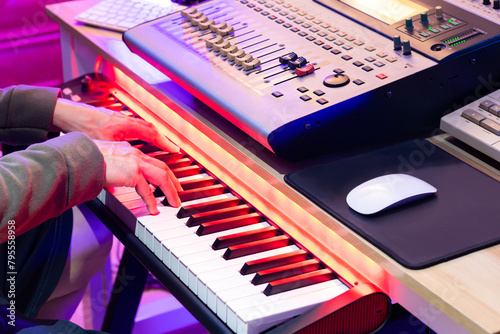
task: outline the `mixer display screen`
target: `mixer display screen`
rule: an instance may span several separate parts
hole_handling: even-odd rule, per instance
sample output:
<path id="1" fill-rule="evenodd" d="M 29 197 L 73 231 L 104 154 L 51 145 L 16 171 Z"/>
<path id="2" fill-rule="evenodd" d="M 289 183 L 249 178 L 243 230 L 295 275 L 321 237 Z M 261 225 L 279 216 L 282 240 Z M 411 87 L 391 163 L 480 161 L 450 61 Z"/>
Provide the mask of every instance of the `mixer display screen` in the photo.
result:
<path id="1" fill-rule="evenodd" d="M 427 8 L 408 0 L 372 0 L 368 1 L 358 0 L 340 0 L 340 1 L 361 11 L 389 25 L 407 18 L 421 13 L 427 11 Z"/>

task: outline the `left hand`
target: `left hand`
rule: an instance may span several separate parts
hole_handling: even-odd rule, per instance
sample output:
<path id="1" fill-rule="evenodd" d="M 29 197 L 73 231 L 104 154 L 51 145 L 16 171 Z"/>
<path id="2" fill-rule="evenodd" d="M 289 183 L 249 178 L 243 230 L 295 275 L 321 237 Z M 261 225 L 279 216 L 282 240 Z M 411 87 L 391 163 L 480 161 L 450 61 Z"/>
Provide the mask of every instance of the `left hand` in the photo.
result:
<path id="1" fill-rule="evenodd" d="M 84 133 L 93 139 L 108 141 L 122 141 L 134 139 L 139 139 L 150 143 L 158 147 L 167 152 L 174 153 L 179 151 L 179 147 L 171 142 L 150 123 L 140 119 L 130 117 L 102 108 L 96 107 L 60 98 L 57 101 L 53 118 L 53 126 L 58 130 L 64 132 L 69 132 L 76 131 Z"/>

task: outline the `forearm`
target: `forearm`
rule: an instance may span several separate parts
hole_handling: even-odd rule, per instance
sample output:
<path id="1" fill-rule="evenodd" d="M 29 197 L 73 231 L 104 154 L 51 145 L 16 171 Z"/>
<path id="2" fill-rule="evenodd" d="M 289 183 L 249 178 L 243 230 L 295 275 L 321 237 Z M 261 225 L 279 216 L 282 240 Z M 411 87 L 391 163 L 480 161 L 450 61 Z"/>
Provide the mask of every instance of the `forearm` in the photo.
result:
<path id="1" fill-rule="evenodd" d="M 102 189 L 104 181 L 104 161 L 102 155 L 96 145 L 85 135 L 78 133 L 73 133 L 47 141 L 42 144 L 31 145 L 27 150 L 10 154 L 0 159 L 0 242 L 4 242 L 7 236 L 6 229 L 8 221 L 15 221 L 17 235 L 21 234 L 50 218 L 58 215 L 75 205 L 96 197 Z"/>
<path id="2" fill-rule="evenodd" d="M 9 87 L 4 89 L 0 89 L 0 142 L 12 145 L 27 145 L 46 140 L 52 121 L 55 106 L 60 90 L 56 88 L 45 88 L 21 85 Z"/>

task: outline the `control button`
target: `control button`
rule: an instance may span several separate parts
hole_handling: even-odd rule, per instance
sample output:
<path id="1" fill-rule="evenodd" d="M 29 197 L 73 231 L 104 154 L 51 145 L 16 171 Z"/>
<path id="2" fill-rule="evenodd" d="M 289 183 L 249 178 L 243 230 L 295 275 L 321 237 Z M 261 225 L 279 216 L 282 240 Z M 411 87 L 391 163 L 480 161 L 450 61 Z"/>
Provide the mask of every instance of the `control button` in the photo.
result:
<path id="1" fill-rule="evenodd" d="M 365 50 L 371 52 L 375 51 L 377 49 L 371 46 L 367 46 L 366 48 L 365 46 Z"/>
<path id="2" fill-rule="evenodd" d="M 336 73 L 328 76 L 324 79 L 323 84 L 328 87 L 336 88 L 337 87 L 341 87 L 346 85 L 350 82 L 350 78 L 346 75 L 344 74 L 340 74 Z"/>
<path id="3" fill-rule="evenodd" d="M 405 28 L 408 30 L 412 30 L 413 28 L 413 23 L 412 18 L 407 18 L 405 22 Z"/>
<path id="4" fill-rule="evenodd" d="M 440 24 L 439 27 L 444 30 L 446 30 L 450 28 L 450 26 L 446 24 Z"/>
<path id="5" fill-rule="evenodd" d="M 322 105 L 323 105 L 329 102 L 329 101 L 323 98 L 320 98 L 315 101 L 317 102 Z"/>
<path id="6" fill-rule="evenodd" d="M 335 73 L 340 74 L 346 72 L 344 70 L 340 68 L 337 68 L 333 70 Z"/>
<path id="7" fill-rule="evenodd" d="M 302 93 L 304 93 L 308 91 L 309 89 L 303 86 L 299 87 L 298 86 L 297 90 Z"/>
<path id="8" fill-rule="evenodd" d="M 373 64 L 378 67 L 382 67 L 386 65 L 385 64 L 379 61 L 375 62 Z"/>
<path id="9" fill-rule="evenodd" d="M 297 68 L 299 68 L 303 66 L 307 63 L 307 61 L 304 57 L 300 57 L 292 61 L 289 61 L 288 64 L 289 68 L 293 70 Z"/>
<path id="10" fill-rule="evenodd" d="M 386 79 L 388 76 L 382 73 L 380 73 L 376 75 L 377 78 L 382 79 Z"/>
<path id="11" fill-rule="evenodd" d="M 344 45 L 346 46 L 341 47 L 346 50 L 350 50 L 354 48 L 353 47 L 348 45 Z"/>
<path id="12" fill-rule="evenodd" d="M 374 69 L 372 67 L 368 66 L 363 66 L 362 69 L 367 72 L 371 71 Z"/>
<path id="13" fill-rule="evenodd" d="M 361 85 L 365 83 L 365 82 L 360 79 L 356 79 L 352 81 L 357 85 Z"/>
<path id="14" fill-rule="evenodd" d="M 313 36 L 309 36 L 305 38 L 310 41 L 314 41 L 316 38 Z"/>
<path id="15" fill-rule="evenodd" d="M 443 17 L 442 7 L 440 6 L 436 6 L 435 9 L 435 17 L 438 19 L 444 18 Z"/>
<path id="16" fill-rule="evenodd" d="M 489 100 L 484 100 L 486 101 L 481 102 L 479 106 L 482 109 L 486 111 L 488 111 L 490 107 L 494 105 L 495 103 Z"/>
<path id="17" fill-rule="evenodd" d="M 373 57 L 366 57 L 365 60 L 369 62 L 374 62 L 376 59 Z"/>
<path id="18" fill-rule="evenodd" d="M 343 59 L 347 61 L 352 59 L 353 58 L 349 55 L 345 55 L 341 57 Z"/>
<path id="19" fill-rule="evenodd" d="M 341 53 L 341 51 L 337 49 L 334 49 L 330 51 L 331 53 L 336 55 Z"/>
<path id="20" fill-rule="evenodd" d="M 333 43 L 339 46 L 343 45 L 345 43 L 342 41 L 337 41 L 339 40 L 336 41 Z"/>
<path id="21" fill-rule="evenodd" d="M 364 65 L 362 62 L 358 61 L 354 61 L 353 64 L 354 65 L 358 67 L 360 67 Z"/>
<path id="22" fill-rule="evenodd" d="M 292 61 L 298 58 L 297 54 L 295 52 L 291 52 L 287 54 L 280 57 L 279 58 L 279 62 L 282 64 L 288 64 L 289 61 Z"/>
<path id="23" fill-rule="evenodd" d="M 318 36 L 323 37 L 327 36 L 328 35 L 324 32 L 318 32 Z"/>
<path id="24" fill-rule="evenodd" d="M 365 42 L 358 40 L 357 40 L 352 43 L 356 44 L 354 45 L 361 46 L 365 44 Z"/>
<path id="25" fill-rule="evenodd" d="M 296 32 L 300 31 L 299 28 L 295 27 L 290 29 L 292 32 Z"/>
<path id="26" fill-rule="evenodd" d="M 500 135 L 500 124 L 492 120 L 488 119 L 485 119 L 480 122 L 480 126 L 484 128 L 498 136 Z"/>
<path id="27" fill-rule="evenodd" d="M 321 40 L 317 40 L 313 43 L 319 46 L 324 44 L 325 43 Z"/>
<path id="28" fill-rule="evenodd" d="M 307 101 L 312 100 L 310 99 L 312 98 L 307 95 L 303 95 L 299 97 L 301 98 L 300 99 L 304 101 Z"/>
<path id="29" fill-rule="evenodd" d="M 321 96 L 325 94 L 322 90 L 315 90 L 313 93 L 318 96 Z"/>
<path id="30" fill-rule="evenodd" d="M 326 50 L 328 50 L 332 49 L 332 46 L 328 44 L 324 45 L 321 47 Z"/>
<path id="31" fill-rule="evenodd" d="M 380 52 L 376 54 L 378 57 L 383 58 L 387 56 L 387 53 L 385 52 Z"/>
<path id="32" fill-rule="evenodd" d="M 429 37 L 430 35 L 431 34 L 425 31 L 421 31 L 420 33 L 419 31 L 419 35 L 425 38 Z"/>
<path id="33" fill-rule="evenodd" d="M 285 23 L 284 25 L 283 23 L 283 27 L 288 29 L 289 28 L 293 26 L 289 23 Z"/>
<path id="34" fill-rule="evenodd" d="M 457 26 L 461 23 L 455 19 L 450 19 L 448 22 L 452 25 L 455 26 Z"/>
<path id="35" fill-rule="evenodd" d="M 489 112 L 494 115 L 497 116 L 499 116 L 500 114 L 500 105 L 495 105 L 491 106 L 488 110 L 488 112 Z"/>
<path id="36" fill-rule="evenodd" d="M 433 27 L 429 29 L 430 32 L 431 30 L 431 32 L 436 34 L 440 32 L 442 30 L 440 30 L 436 28 Z"/>
<path id="37" fill-rule="evenodd" d="M 387 57 L 386 60 L 388 62 L 392 63 L 398 60 L 397 59 L 397 58 L 393 56 L 389 56 L 391 57 Z"/>
<path id="38" fill-rule="evenodd" d="M 253 69 L 261 65 L 261 63 L 260 59 L 257 58 L 250 61 L 244 62 L 242 65 L 243 69 L 248 71 L 249 70 Z"/>
<path id="39" fill-rule="evenodd" d="M 278 91 L 274 91 L 273 93 L 272 91 L 272 95 L 277 98 L 281 97 L 282 96 L 284 95 L 282 93 Z"/>
<path id="40" fill-rule="evenodd" d="M 471 109 L 467 109 L 462 111 L 461 116 L 478 125 L 479 125 L 482 120 L 486 118 L 485 117 L 479 113 Z"/>
<path id="41" fill-rule="evenodd" d="M 399 35 L 397 35 L 393 37 L 394 49 L 395 50 L 401 50 L 402 46 L 401 39 Z"/>
<path id="42" fill-rule="evenodd" d="M 309 35 L 308 34 L 308 33 L 302 31 L 297 34 L 302 37 Z"/>
<path id="43" fill-rule="evenodd" d="M 295 70 L 296 75 L 300 77 L 305 76 L 305 75 L 313 73 L 315 70 L 314 66 L 311 64 L 307 64 L 307 65 L 303 67 L 297 68 Z"/>

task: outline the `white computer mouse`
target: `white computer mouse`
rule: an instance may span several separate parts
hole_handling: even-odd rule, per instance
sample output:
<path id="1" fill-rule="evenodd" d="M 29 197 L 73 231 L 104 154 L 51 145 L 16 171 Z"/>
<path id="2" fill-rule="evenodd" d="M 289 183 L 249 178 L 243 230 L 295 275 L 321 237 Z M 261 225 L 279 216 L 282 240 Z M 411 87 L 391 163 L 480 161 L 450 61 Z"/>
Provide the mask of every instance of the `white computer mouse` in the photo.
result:
<path id="1" fill-rule="evenodd" d="M 350 208 L 359 213 L 366 215 L 374 214 L 387 209 L 396 207 L 438 192 L 436 188 L 423 180 L 407 174 L 388 174 L 368 180 L 351 190 L 347 196 L 346 201 Z"/>

